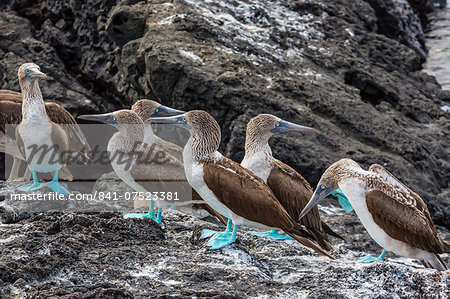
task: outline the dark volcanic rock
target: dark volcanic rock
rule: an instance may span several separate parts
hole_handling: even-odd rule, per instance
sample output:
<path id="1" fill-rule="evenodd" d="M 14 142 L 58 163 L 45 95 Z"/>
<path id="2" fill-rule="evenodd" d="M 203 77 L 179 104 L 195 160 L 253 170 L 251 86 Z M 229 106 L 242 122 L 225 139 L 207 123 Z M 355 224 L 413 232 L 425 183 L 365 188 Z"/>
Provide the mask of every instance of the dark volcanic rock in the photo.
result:
<path id="1" fill-rule="evenodd" d="M 340 158 L 351 157 L 366 167 L 373 163 L 382 164 L 423 197 L 428 204 L 436 223 L 450 227 L 449 203 L 443 194 L 449 190 L 450 172 L 449 114 L 439 108 L 449 102 L 450 94 L 441 90 L 435 79 L 420 71 L 422 58 L 418 53 L 425 51 L 421 26 L 407 1 L 356 1 L 350 6 L 347 1 L 330 1 L 325 3 L 280 1 L 270 2 L 262 1 L 207 2 L 194 0 L 184 1 L 86 1 L 48 1 L 38 4 L 31 1 L 10 0 L 1 3 L 0 75 L 3 79 L 2 88 L 19 89 L 16 77 L 17 67 L 23 62 L 32 60 L 40 64 L 51 78 L 41 84 L 45 99 L 58 101 L 76 114 L 94 111 L 108 111 L 130 106 L 136 100 L 143 97 L 156 99 L 168 105 L 184 109 L 205 109 L 212 113 L 222 127 L 221 152 L 239 162 L 243 157 L 245 122 L 259 113 L 272 113 L 288 120 L 315 127 L 323 133 L 315 135 L 286 135 L 274 137 L 272 144 L 275 156 L 295 167 L 314 185 L 326 167 Z"/>
<path id="2" fill-rule="evenodd" d="M 222 127 L 221 152 L 239 162 L 243 158 L 245 126 L 249 119 L 260 113 L 272 113 L 287 120 L 317 128 L 322 133 L 314 135 L 295 134 L 276 136 L 272 141 L 273 155 L 294 167 L 315 185 L 326 168 L 339 158 L 350 157 L 366 168 L 375 162 L 383 165 L 424 198 L 437 225 L 450 227 L 449 191 L 450 187 L 450 115 L 439 108 L 450 103 L 450 93 L 442 90 L 434 78 L 420 71 L 425 49 L 421 25 L 407 1 L 331 1 L 199 1 L 52 1 L 7 0 L 0 2 L 0 87 L 18 90 L 17 69 L 22 62 L 37 62 L 50 77 L 40 85 L 46 99 L 60 102 L 74 113 L 104 112 L 129 106 L 139 98 L 148 97 L 180 109 L 204 109 L 212 113 Z M 276 243 L 248 238 L 221 253 L 209 252 L 200 245 L 187 244 L 193 226 L 205 224 L 173 214 L 175 222 L 167 221 L 166 235 L 150 222 L 125 220 L 112 216 L 82 216 L 73 223 L 47 214 L 22 221 L 24 226 L 8 228 L 2 239 L 25 235 L 2 246 L 0 285 L 8 283 L 8 295 L 23 289 L 30 295 L 65 296 L 76 293 L 80 296 L 153 296 L 159 294 L 186 296 L 259 295 L 283 295 L 287 297 L 303 292 L 302 286 L 310 288 L 310 297 L 377 297 L 399 292 L 399 296 L 424 296 L 429 291 L 441 296 L 448 277 L 387 263 L 356 267 L 345 261 L 349 249 L 363 251 L 374 242 L 359 234 L 349 235 L 338 264 L 317 258 L 300 246 L 280 246 Z M 361 229 L 353 217 L 345 220 L 347 231 Z M 370 282 L 368 293 L 360 293 L 366 282 Z M 178 270 L 179 260 L 184 262 L 182 270 Z M 109 283 L 98 283 L 99 276 Z M 46 281 L 39 286 L 33 285 L 36 281 Z M 341 227 L 342 222 L 335 222 L 333 227 Z M 175 250 L 168 256 L 165 248 Z M 336 290 L 337 284 L 346 290 Z M 325 283 L 323 273 L 329 274 Z M 23 280 L 31 287 L 23 287 Z"/>
<path id="3" fill-rule="evenodd" d="M 207 250 L 203 240 L 193 242 L 195 233 L 203 228 L 224 229 L 211 223 L 199 220 L 172 210 L 165 211 L 163 223 L 160 227 L 150 220 L 123 219 L 118 215 L 110 213 L 96 214 L 80 214 L 42 213 L 13 225 L 0 225 L 0 296 L 55 297 L 111 298 L 188 297 L 242 298 L 251 297 L 314 298 L 371 298 L 390 297 L 393 293 L 402 298 L 446 298 L 449 274 L 426 270 L 415 262 L 389 254 L 386 261 L 372 264 L 357 264 L 354 260 L 366 253 L 377 256 L 381 249 L 373 242 L 353 215 L 343 215 L 341 210 L 330 206 L 323 211 L 325 221 L 346 238 L 347 244 L 333 239 L 335 261 L 317 255 L 294 241 L 274 241 L 247 235 L 244 228 L 238 234 L 239 242 L 220 250 Z"/>

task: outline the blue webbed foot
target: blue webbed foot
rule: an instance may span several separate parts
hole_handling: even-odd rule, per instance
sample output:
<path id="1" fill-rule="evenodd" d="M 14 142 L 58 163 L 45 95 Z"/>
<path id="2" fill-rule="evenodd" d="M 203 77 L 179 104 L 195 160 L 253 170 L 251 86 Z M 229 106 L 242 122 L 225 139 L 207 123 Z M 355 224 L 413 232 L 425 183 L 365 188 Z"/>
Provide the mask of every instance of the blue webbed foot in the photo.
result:
<path id="1" fill-rule="evenodd" d="M 32 171 L 33 182 L 32 184 L 28 184 L 21 186 L 17 187 L 17 190 L 28 192 L 29 192 L 41 189 L 42 188 L 46 185 L 38 182 L 37 176 L 35 171 Z"/>
<path id="2" fill-rule="evenodd" d="M 71 193 L 70 190 L 69 190 L 63 186 L 57 181 L 52 181 L 45 184 L 45 185 L 51 189 L 53 191 L 60 194 L 69 194 Z"/>
<path id="3" fill-rule="evenodd" d="M 219 232 L 213 235 L 210 240 L 205 244 L 209 246 L 210 246 L 211 249 L 219 249 L 231 244 L 236 241 L 237 231 L 237 224 L 236 226 L 235 224 L 232 232 L 227 231 L 223 232 Z"/>
<path id="4" fill-rule="evenodd" d="M 212 236 L 217 233 L 218 233 L 217 231 L 206 229 L 205 228 L 202 232 L 200 239 L 208 238 L 208 237 Z M 225 232 L 231 232 L 231 229 L 232 223 L 231 219 L 228 219 L 227 226 Z"/>
<path id="5" fill-rule="evenodd" d="M 370 263 L 376 261 L 380 261 L 384 260 L 384 257 L 387 252 L 385 248 L 379 257 L 374 257 L 368 256 L 360 258 L 356 261 L 359 263 Z"/>
<path id="6" fill-rule="evenodd" d="M 33 191 L 38 190 L 44 187 L 45 185 L 41 183 L 35 183 L 35 182 L 31 184 L 28 184 L 17 187 L 17 190 L 22 191 L 29 192 Z"/>
<path id="7" fill-rule="evenodd" d="M 219 232 L 216 231 L 207 229 L 204 229 L 202 232 L 200 239 L 208 238 L 209 237 Z"/>
<path id="8" fill-rule="evenodd" d="M 277 230 L 274 229 L 266 232 L 256 232 L 252 231 L 247 233 L 253 235 L 260 237 L 265 237 L 277 240 L 285 240 L 292 239 L 292 237 L 285 235 L 280 234 Z"/>

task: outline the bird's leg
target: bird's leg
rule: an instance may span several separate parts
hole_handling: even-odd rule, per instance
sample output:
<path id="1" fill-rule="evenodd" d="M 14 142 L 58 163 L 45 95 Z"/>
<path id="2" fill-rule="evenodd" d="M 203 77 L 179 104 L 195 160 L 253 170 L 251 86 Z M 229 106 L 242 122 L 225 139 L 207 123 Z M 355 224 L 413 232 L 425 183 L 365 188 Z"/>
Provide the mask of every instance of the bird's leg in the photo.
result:
<path id="1" fill-rule="evenodd" d="M 13 159 L 13 163 L 12 165 L 10 174 L 7 180 L 7 182 L 20 181 L 18 174 L 19 168 L 21 161 L 19 158 L 15 157 Z"/>
<path id="2" fill-rule="evenodd" d="M 157 217 L 154 212 L 154 200 L 152 199 L 151 198 L 149 207 L 149 211 L 147 214 L 137 213 L 128 213 L 124 215 L 125 220 L 126 219 L 131 218 L 141 218 L 141 219 L 145 218 L 149 218 L 157 222 Z"/>
<path id="3" fill-rule="evenodd" d="M 383 250 L 379 257 L 373 257 L 369 256 L 363 257 L 357 260 L 357 262 L 362 263 L 368 263 L 376 261 L 380 261 L 384 260 L 384 258 L 387 252 L 386 249 L 383 249 Z"/>
<path id="4" fill-rule="evenodd" d="M 18 187 L 17 190 L 29 192 L 37 190 L 43 188 L 45 185 L 38 182 L 36 174 L 36 172 L 32 170 L 33 182 L 32 184 L 28 184 Z"/>
<path id="5" fill-rule="evenodd" d="M 51 189 L 53 191 L 60 194 L 69 194 L 72 192 L 60 184 L 58 180 L 58 174 L 59 170 L 55 171 L 54 176 L 51 182 L 46 183 L 45 185 Z"/>
<path id="6" fill-rule="evenodd" d="M 162 221 L 162 208 L 158 208 L 157 216 L 156 220 L 155 220 L 157 224 L 160 224 Z"/>
<path id="7" fill-rule="evenodd" d="M 210 246 L 211 249 L 219 249 L 224 247 L 235 242 L 237 234 L 238 225 L 234 225 L 233 227 L 233 231 L 231 232 L 219 232 L 213 235 L 210 240 L 205 244 L 209 246 Z"/>
<path id="8" fill-rule="evenodd" d="M 217 233 L 218 233 L 217 231 L 206 229 L 205 228 L 202 232 L 200 239 L 203 239 L 212 236 Z M 231 219 L 228 219 L 227 226 L 225 232 L 231 232 L 231 229 L 232 223 Z"/>
<path id="9" fill-rule="evenodd" d="M 261 237 L 265 237 L 277 240 L 283 240 L 292 239 L 292 237 L 280 234 L 277 230 L 273 229 L 272 230 L 264 232 L 261 232 L 251 231 L 247 233 L 249 234 Z"/>

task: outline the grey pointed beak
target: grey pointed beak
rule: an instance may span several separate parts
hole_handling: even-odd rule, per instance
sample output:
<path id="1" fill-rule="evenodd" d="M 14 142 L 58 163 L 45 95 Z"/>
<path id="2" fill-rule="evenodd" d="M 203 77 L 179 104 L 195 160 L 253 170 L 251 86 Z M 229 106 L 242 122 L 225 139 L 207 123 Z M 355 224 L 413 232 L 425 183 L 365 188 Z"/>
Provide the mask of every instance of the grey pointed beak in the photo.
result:
<path id="1" fill-rule="evenodd" d="M 160 106 L 156 108 L 155 112 L 153 113 L 151 117 L 165 117 L 177 115 L 186 113 L 184 111 L 172 108 L 162 105 L 160 105 Z"/>
<path id="2" fill-rule="evenodd" d="M 42 72 L 37 68 L 34 68 L 30 69 L 31 72 L 32 73 L 27 76 L 31 79 L 43 79 L 47 78 L 46 74 Z"/>
<path id="3" fill-rule="evenodd" d="M 145 121 L 155 124 L 173 124 L 184 128 L 189 130 L 191 127 L 187 122 L 185 115 L 186 114 L 181 114 L 183 115 L 179 115 L 167 117 L 152 117 Z"/>
<path id="4" fill-rule="evenodd" d="M 271 130 L 271 133 L 280 133 L 294 131 L 310 132 L 319 133 L 319 131 L 315 129 L 310 127 L 304 126 L 289 122 L 288 121 L 280 120 L 275 128 Z"/>
<path id="5" fill-rule="evenodd" d="M 117 127 L 119 126 L 119 124 L 114 114 L 115 113 L 108 113 L 104 114 L 97 114 L 83 115 L 76 117 L 79 119 L 91 121 L 99 122 L 112 125 L 112 126 Z"/>
<path id="6" fill-rule="evenodd" d="M 329 188 L 321 189 L 320 187 L 315 190 L 315 191 L 312 197 L 300 214 L 299 219 L 299 220 L 305 216 L 309 211 L 332 192 L 332 187 L 327 187 Z"/>

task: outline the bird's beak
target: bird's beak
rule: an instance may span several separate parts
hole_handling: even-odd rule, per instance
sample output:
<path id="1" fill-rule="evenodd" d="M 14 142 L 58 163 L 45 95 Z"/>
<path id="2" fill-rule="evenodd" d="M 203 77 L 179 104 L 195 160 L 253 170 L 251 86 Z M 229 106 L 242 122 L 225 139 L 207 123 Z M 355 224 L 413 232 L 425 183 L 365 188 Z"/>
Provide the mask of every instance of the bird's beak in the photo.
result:
<path id="1" fill-rule="evenodd" d="M 31 79 L 43 79 L 47 78 L 46 74 L 45 74 L 42 72 L 37 68 L 34 68 L 30 69 L 31 73 L 27 76 Z"/>
<path id="2" fill-rule="evenodd" d="M 333 188 L 331 187 L 326 188 L 322 189 L 323 188 L 318 187 L 315 191 L 312 197 L 308 203 L 302 211 L 299 217 L 299 219 L 300 219 L 306 215 L 312 208 L 325 198 L 331 193 Z"/>
<path id="3" fill-rule="evenodd" d="M 119 127 L 119 123 L 118 123 L 116 118 L 114 115 L 114 113 L 107 113 L 105 114 L 97 114 L 83 115 L 76 117 L 79 119 L 91 121 L 99 122 L 111 125 L 117 128 Z"/>
<path id="4" fill-rule="evenodd" d="M 168 117 L 152 117 L 145 121 L 150 123 L 159 124 L 173 124 L 179 126 L 188 130 L 192 128 L 191 127 L 188 123 L 187 125 L 185 114 L 181 114 L 183 115 L 179 115 Z"/>
<path id="5" fill-rule="evenodd" d="M 280 124 L 269 132 L 276 134 L 274 133 L 280 133 L 293 131 L 297 131 L 310 132 L 319 133 L 319 131 L 313 128 L 305 126 L 303 126 L 289 122 L 288 121 L 280 120 L 278 123 Z"/>
<path id="6" fill-rule="evenodd" d="M 165 117 L 177 115 L 186 113 L 185 112 L 185 111 L 180 110 L 171 108 L 163 105 L 158 106 L 155 111 L 151 116 L 152 117 Z"/>

